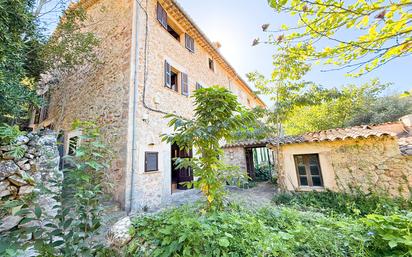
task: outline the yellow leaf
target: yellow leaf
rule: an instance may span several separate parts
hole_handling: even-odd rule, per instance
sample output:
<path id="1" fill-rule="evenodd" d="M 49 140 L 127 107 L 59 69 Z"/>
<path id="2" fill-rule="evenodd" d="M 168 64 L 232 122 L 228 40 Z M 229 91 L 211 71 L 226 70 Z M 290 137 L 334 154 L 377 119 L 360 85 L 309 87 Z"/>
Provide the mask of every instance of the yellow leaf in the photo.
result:
<path id="1" fill-rule="evenodd" d="M 362 27 L 366 27 L 368 25 L 369 21 L 369 16 L 364 16 L 362 19 L 357 25 L 358 28 Z"/>
<path id="2" fill-rule="evenodd" d="M 208 202 L 211 203 L 214 199 L 212 195 L 209 195 L 207 198 Z"/>

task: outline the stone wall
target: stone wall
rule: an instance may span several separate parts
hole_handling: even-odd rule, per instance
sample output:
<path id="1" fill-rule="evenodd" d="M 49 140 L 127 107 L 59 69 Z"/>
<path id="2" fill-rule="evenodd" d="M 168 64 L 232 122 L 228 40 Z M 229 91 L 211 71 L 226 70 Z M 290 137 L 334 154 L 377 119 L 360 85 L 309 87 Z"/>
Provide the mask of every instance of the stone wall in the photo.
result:
<path id="1" fill-rule="evenodd" d="M 133 11 L 133 0 L 101 0 L 87 8 L 88 20 L 84 30 L 92 31 L 100 41 L 100 46 L 95 50 L 98 58 L 98 63 L 88 63 L 80 67 L 70 75 L 65 77 L 52 91 L 49 112 L 49 118 L 54 119 L 53 128 L 57 131 L 62 130 L 69 133 L 73 121 L 77 119 L 96 122 L 101 130 L 102 137 L 114 153 L 114 157 L 109 175 L 110 179 L 115 185 L 113 194 L 116 200 L 124 205 L 125 179 L 127 156 L 127 144 L 130 76 L 130 68 L 132 37 Z"/>
<path id="2" fill-rule="evenodd" d="M 335 191 L 341 191 L 350 192 L 360 189 L 366 192 L 384 192 L 394 196 L 400 196 L 409 197 L 410 191 L 412 187 L 412 157 L 401 155 L 396 137 L 387 137 L 371 138 L 366 139 L 352 140 L 343 140 L 329 142 L 307 143 L 285 145 L 281 146 L 281 170 L 283 171 L 279 178 L 287 190 L 308 190 L 308 188 L 299 188 L 297 177 L 296 169 L 293 156 L 297 154 L 318 154 L 325 188 Z"/>
<path id="3" fill-rule="evenodd" d="M 53 198 L 61 192 L 61 184 L 63 177 L 63 173 L 59 169 L 59 165 L 60 159 L 56 139 L 56 134 L 50 131 L 46 131 L 38 134 L 30 133 L 26 136 L 20 136 L 14 146 L 0 146 L 0 204 L 4 204 L 7 201 L 20 200 L 24 198 L 36 196 L 32 201 L 37 203 L 41 206 L 44 219 L 53 219 L 57 213 L 57 209 L 53 207 L 60 204 Z M 18 225 L 22 217 L 12 215 L 9 211 L 8 213 L 1 213 L 1 217 L 0 233 L 11 229 Z M 11 151 L 16 147 L 20 147 L 24 152 L 22 158 L 15 158 L 11 155 Z"/>
<path id="4" fill-rule="evenodd" d="M 226 164 L 235 166 L 239 167 L 242 172 L 247 172 L 247 168 L 246 161 L 245 151 L 244 147 L 232 147 L 230 148 L 224 148 L 224 155 L 223 159 Z"/>
<path id="5" fill-rule="evenodd" d="M 340 191 L 351 191 L 354 189 L 360 189 L 365 192 L 384 192 L 394 196 L 398 196 L 411 197 L 412 187 L 412 156 L 404 156 L 400 154 L 399 147 L 395 138 L 387 138 L 383 139 L 370 139 L 357 142 L 353 144 L 343 144 L 333 149 L 330 156 L 335 174 L 337 189 Z"/>

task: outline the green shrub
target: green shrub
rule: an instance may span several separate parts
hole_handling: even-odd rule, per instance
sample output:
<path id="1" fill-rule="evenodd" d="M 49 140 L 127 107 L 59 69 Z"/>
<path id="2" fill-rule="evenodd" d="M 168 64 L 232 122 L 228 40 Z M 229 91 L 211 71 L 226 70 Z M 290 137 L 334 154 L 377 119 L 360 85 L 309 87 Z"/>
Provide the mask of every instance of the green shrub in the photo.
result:
<path id="1" fill-rule="evenodd" d="M 343 219 L 332 218 L 321 214 L 300 212 L 290 208 L 267 208 L 254 212 L 239 209 L 234 209 L 207 214 L 203 214 L 196 209 L 187 206 L 167 211 L 157 215 L 136 218 L 133 222 L 134 241 L 130 244 L 128 254 L 132 256 L 264 256 L 368 256 L 364 246 L 368 240 L 366 226 L 349 218 Z"/>
<path id="2" fill-rule="evenodd" d="M 359 192 L 355 194 L 340 193 L 328 191 L 323 192 L 305 192 L 285 193 L 277 194 L 273 200 L 275 204 L 293 206 L 302 210 L 315 210 L 330 213 L 352 215 L 360 215 L 362 216 L 373 213 L 385 215 L 388 215 L 399 212 L 401 210 L 412 210 L 412 204 L 410 200 L 406 200 L 402 198 L 391 198 L 387 196 L 375 194 L 367 195 L 363 193 Z"/>
<path id="3" fill-rule="evenodd" d="M 270 181 L 271 179 L 272 169 L 270 165 L 268 164 L 264 164 L 259 166 L 255 169 L 255 181 Z"/>
<path id="4" fill-rule="evenodd" d="M 18 125 L 13 126 L 6 124 L 4 124 L 0 126 L 0 143 L 6 145 L 13 144 L 14 142 L 19 136 L 27 134 L 24 132 L 19 130 L 21 129 L 17 126 Z"/>
<path id="5" fill-rule="evenodd" d="M 374 238 L 373 242 L 370 247 L 378 256 L 412 256 L 412 213 L 411 212 L 404 214 L 397 214 L 389 216 L 384 216 L 375 214 L 369 215 L 361 221 L 366 224 L 370 230 L 369 234 Z"/>

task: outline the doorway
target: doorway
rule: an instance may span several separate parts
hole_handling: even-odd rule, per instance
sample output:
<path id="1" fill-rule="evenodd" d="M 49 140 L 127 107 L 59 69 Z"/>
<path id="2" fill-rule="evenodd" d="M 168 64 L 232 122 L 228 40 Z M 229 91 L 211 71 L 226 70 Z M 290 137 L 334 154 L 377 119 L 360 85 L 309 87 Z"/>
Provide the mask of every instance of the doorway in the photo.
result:
<path id="1" fill-rule="evenodd" d="M 271 155 L 269 149 L 265 147 L 250 147 L 245 149 L 247 171 L 248 175 L 252 181 L 266 181 L 270 180 L 272 175 L 273 169 L 273 155 Z"/>
<path id="2" fill-rule="evenodd" d="M 177 168 L 177 166 L 175 163 L 175 159 L 178 158 L 192 158 L 193 156 L 192 150 L 186 151 L 181 150 L 177 144 L 176 143 L 171 146 L 171 188 L 172 194 L 180 191 L 183 190 L 192 189 L 187 187 L 188 186 L 183 183 L 185 182 L 189 182 L 193 181 L 193 172 L 191 168 Z"/>

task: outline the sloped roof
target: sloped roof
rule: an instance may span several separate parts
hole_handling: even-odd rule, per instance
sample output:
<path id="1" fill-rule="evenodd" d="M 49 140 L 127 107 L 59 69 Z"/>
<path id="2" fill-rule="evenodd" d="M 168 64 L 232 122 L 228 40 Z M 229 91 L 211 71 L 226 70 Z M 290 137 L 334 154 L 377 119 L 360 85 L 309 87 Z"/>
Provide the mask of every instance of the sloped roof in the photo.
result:
<path id="1" fill-rule="evenodd" d="M 251 140 L 239 141 L 225 145 L 226 148 L 233 147 L 245 147 L 259 145 L 264 145 L 268 144 L 277 145 L 278 143 L 281 145 L 289 144 L 308 143 L 328 141 L 333 141 L 351 139 L 363 139 L 371 137 L 380 137 L 389 136 L 393 137 L 397 134 L 393 132 L 376 130 L 369 126 L 355 126 L 357 127 L 344 128 L 340 128 L 314 132 L 305 133 L 305 134 L 297 136 L 287 136 L 279 138 L 275 137 L 258 140 Z"/>

